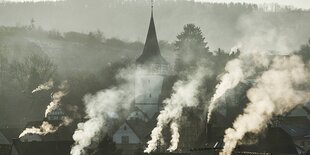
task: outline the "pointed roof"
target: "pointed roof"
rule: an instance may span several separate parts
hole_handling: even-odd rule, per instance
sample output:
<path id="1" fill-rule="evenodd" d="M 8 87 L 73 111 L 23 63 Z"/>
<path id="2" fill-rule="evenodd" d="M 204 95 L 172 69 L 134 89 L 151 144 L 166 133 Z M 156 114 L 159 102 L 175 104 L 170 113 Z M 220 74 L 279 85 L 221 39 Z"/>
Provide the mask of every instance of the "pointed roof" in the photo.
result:
<path id="1" fill-rule="evenodd" d="M 139 64 L 168 64 L 166 60 L 161 56 L 157 38 L 153 15 L 153 7 L 152 5 L 151 17 L 148 31 L 144 47 L 142 55 L 135 61 Z"/>

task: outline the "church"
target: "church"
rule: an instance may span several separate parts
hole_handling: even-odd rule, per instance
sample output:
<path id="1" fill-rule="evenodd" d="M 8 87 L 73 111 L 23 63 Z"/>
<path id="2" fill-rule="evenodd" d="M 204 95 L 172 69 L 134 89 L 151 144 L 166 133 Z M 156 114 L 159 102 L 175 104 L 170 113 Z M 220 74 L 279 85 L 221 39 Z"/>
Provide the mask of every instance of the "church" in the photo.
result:
<path id="1" fill-rule="evenodd" d="M 135 65 L 137 70 L 142 69 L 148 71 L 143 73 L 137 72 L 135 76 L 134 93 L 135 93 L 134 108 L 133 110 L 126 120 L 113 134 L 113 140 L 116 144 L 119 149 L 122 149 L 124 154 L 134 154 L 138 150 L 142 151 L 150 137 L 149 136 L 152 130 L 155 126 L 157 121 L 156 119 L 160 110 L 162 109 L 162 101 L 167 98 L 166 94 L 168 94 L 169 88 L 167 85 L 169 78 L 173 72 L 173 70 L 171 66 L 161 55 L 157 37 L 154 19 L 153 14 L 153 7 L 152 5 L 150 22 L 144 47 L 142 54 L 136 59 L 136 63 Z"/>

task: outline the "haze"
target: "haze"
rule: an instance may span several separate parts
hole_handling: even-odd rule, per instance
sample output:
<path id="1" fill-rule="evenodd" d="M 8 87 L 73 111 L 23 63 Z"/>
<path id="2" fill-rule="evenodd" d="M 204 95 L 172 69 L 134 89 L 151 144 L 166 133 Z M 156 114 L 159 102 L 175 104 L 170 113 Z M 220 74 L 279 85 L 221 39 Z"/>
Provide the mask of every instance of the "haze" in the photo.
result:
<path id="1" fill-rule="evenodd" d="M 246 3 L 259 4 L 276 3 L 280 5 L 291 6 L 296 7 L 294 8 L 309 9 L 310 7 L 310 1 L 306 0 L 232 0 L 234 1 L 230 0 L 196 0 L 194 1 L 204 2 L 221 3 Z M 6 1 L 9 2 L 29 2 L 52 1 L 63 1 L 61 0 L 3 0 L 2 2 Z"/>

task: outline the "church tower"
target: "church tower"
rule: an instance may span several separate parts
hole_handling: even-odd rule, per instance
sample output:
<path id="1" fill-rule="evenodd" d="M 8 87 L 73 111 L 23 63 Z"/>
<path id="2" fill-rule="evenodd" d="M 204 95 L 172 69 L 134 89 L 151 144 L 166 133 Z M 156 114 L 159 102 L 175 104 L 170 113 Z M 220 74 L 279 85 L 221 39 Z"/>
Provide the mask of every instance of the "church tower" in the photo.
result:
<path id="1" fill-rule="evenodd" d="M 136 66 L 137 70 L 144 70 L 136 73 L 135 86 L 135 106 L 138 108 L 148 116 L 148 118 L 152 118 L 155 113 L 159 112 L 161 106 L 160 101 L 160 97 L 162 92 L 162 88 L 165 77 L 169 74 L 169 68 L 170 68 L 168 63 L 161 55 L 157 38 L 154 20 L 153 13 L 153 3 L 152 5 L 151 12 L 151 16 L 147 35 L 143 51 L 136 61 Z"/>
<path id="2" fill-rule="evenodd" d="M 172 70 L 168 63 L 161 55 L 156 33 L 156 32 L 153 14 L 153 2 L 152 5 L 151 16 L 149 26 L 145 43 L 144 48 L 141 55 L 136 59 L 136 67 L 134 88 L 135 98 L 134 102 L 135 106 L 132 113 L 128 116 L 126 120 L 118 129 L 113 135 L 113 140 L 116 144 L 118 148 L 123 150 L 127 154 L 134 154 L 137 150 L 137 148 L 143 148 L 148 139 L 148 135 L 153 128 L 153 122 L 156 115 L 162 108 L 161 102 L 165 98 L 164 94 L 167 94 L 166 84 L 170 76 Z"/>

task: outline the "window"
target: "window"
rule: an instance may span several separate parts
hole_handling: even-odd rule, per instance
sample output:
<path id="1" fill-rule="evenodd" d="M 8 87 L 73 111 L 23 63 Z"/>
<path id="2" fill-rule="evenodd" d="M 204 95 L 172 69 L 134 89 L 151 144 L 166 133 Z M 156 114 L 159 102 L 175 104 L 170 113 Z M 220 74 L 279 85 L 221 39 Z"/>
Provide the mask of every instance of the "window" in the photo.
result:
<path id="1" fill-rule="evenodd" d="M 127 128 L 128 127 L 124 126 L 124 130 L 127 130 Z"/>
<path id="2" fill-rule="evenodd" d="M 129 136 L 123 136 L 121 137 L 122 143 L 123 144 L 129 144 Z"/>

